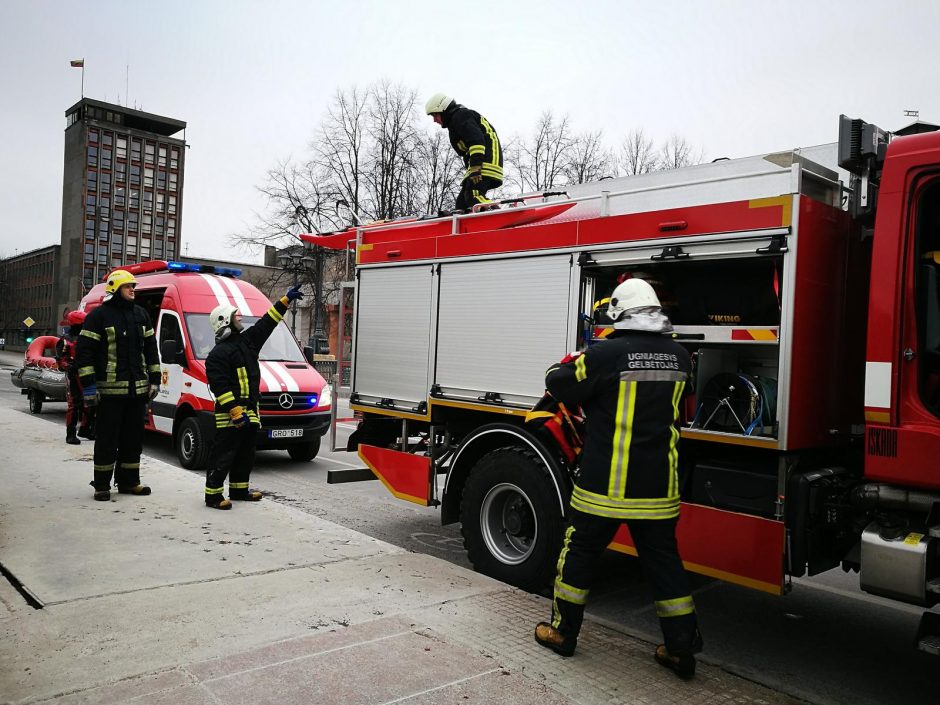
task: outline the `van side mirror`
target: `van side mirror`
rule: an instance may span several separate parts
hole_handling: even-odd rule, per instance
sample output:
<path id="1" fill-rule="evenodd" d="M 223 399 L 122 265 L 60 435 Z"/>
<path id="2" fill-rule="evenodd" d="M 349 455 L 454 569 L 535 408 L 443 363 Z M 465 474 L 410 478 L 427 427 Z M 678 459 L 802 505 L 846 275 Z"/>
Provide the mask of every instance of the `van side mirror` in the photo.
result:
<path id="1" fill-rule="evenodd" d="M 303 346 L 303 353 L 304 357 L 308 362 L 312 367 L 314 364 L 314 348 L 310 346 Z"/>
<path id="2" fill-rule="evenodd" d="M 185 365 L 186 361 L 184 351 L 178 342 L 174 340 L 163 340 L 160 346 L 160 356 L 162 361 L 167 364 L 176 364 Z"/>

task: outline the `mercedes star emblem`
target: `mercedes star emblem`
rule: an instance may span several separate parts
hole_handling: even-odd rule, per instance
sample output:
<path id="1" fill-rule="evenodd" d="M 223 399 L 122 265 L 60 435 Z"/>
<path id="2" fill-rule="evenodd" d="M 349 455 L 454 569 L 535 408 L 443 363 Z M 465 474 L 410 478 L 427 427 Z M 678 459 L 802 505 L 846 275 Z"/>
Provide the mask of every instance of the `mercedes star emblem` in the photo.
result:
<path id="1" fill-rule="evenodd" d="M 293 405 L 293 399 L 291 395 L 286 393 L 284 393 L 279 396 L 278 401 L 279 405 L 284 409 L 290 409 Z"/>

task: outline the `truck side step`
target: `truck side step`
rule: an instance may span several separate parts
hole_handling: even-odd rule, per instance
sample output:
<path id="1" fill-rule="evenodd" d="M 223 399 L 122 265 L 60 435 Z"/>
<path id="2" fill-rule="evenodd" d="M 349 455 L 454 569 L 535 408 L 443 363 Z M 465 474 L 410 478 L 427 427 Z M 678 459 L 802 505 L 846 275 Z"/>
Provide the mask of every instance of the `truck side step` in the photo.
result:
<path id="1" fill-rule="evenodd" d="M 940 613 L 934 612 L 924 612 L 919 625 L 916 640 L 918 649 L 935 656 L 940 656 Z"/>
<path id="2" fill-rule="evenodd" d="M 348 468 L 333 470 L 329 470 L 327 474 L 327 484 L 338 484 L 374 480 L 378 479 L 371 469 L 364 467 L 362 468 Z"/>

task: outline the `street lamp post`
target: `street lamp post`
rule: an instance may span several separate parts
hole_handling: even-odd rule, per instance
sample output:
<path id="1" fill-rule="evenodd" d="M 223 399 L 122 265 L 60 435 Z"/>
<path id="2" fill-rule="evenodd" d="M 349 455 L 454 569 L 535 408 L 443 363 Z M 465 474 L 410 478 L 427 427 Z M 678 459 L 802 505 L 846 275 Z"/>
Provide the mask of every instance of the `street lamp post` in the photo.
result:
<path id="1" fill-rule="evenodd" d="M 303 250 L 292 249 L 283 253 L 278 257 L 282 270 L 293 275 L 293 286 L 296 287 L 301 283 L 301 275 L 305 274 L 309 271 L 311 263 L 315 263 L 315 259 L 305 255 Z M 297 304 L 296 301 L 291 304 L 291 316 L 292 314 L 291 327 L 292 333 L 296 336 L 296 322 Z M 315 310 L 314 317 L 317 315 Z"/>

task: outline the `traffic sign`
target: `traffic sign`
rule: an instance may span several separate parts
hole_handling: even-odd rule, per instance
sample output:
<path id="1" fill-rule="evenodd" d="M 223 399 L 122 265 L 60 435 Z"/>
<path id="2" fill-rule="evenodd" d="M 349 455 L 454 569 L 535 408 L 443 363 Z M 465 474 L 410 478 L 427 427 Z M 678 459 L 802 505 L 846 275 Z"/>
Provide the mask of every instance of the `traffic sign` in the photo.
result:
<path id="1" fill-rule="evenodd" d="M 35 321 L 35 320 L 30 317 L 26 317 L 28 318 L 24 319 L 23 323 L 26 327 L 30 327 L 34 325 Z"/>

